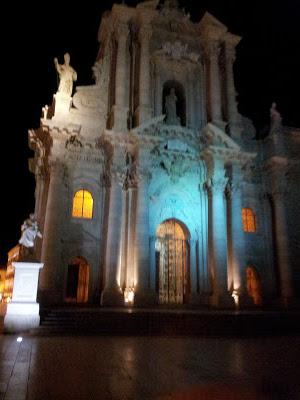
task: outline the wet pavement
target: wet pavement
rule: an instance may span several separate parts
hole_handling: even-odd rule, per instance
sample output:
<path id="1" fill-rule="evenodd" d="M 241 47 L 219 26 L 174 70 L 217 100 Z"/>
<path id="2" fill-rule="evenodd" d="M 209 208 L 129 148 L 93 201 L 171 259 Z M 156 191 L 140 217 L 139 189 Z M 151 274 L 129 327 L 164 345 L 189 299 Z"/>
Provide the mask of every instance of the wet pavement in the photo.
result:
<path id="1" fill-rule="evenodd" d="M 268 399 L 289 400 L 300 399 L 300 337 L 285 337 L 245 339 L 173 337 L 142 337 L 55 336 L 43 337 L 24 336 L 22 342 L 18 344 L 16 335 L 0 335 L 0 400 L 83 400 L 105 399 L 122 400 L 136 399 L 141 400 L 188 400 L 192 399 L 215 400 L 222 399 L 229 400 Z"/>

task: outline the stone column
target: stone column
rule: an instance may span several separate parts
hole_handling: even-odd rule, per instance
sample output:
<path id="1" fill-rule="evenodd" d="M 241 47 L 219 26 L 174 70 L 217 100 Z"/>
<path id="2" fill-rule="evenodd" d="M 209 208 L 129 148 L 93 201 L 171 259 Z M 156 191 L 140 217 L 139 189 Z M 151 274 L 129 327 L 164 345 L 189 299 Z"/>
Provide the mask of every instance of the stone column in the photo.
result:
<path id="1" fill-rule="evenodd" d="M 134 184 L 128 187 L 128 206 L 127 210 L 128 214 L 128 219 L 127 242 L 127 269 L 126 286 L 127 290 L 133 289 L 135 285 L 135 270 L 134 266 L 135 258 L 135 248 L 134 244 L 135 236 L 135 231 L 136 225 L 135 227 L 136 205 L 136 195 L 137 189 Z"/>
<path id="2" fill-rule="evenodd" d="M 282 188 L 272 192 L 273 204 L 274 208 L 275 226 L 276 247 L 277 253 L 277 261 L 279 269 L 280 281 L 280 292 L 281 300 L 284 306 L 288 306 L 290 302 L 293 295 L 292 279 L 289 259 L 288 238 L 287 222 L 286 218 L 284 201 L 285 197 L 285 190 Z"/>
<path id="3" fill-rule="evenodd" d="M 220 80 L 219 59 L 220 47 L 218 41 L 211 41 L 206 47 L 206 57 L 208 58 L 209 72 L 209 100 L 211 115 L 211 121 L 217 125 L 222 126 L 224 125 L 222 116 L 221 105 L 221 89 Z"/>
<path id="4" fill-rule="evenodd" d="M 225 197 L 224 193 L 227 182 L 227 178 L 220 172 L 215 175 L 211 180 L 210 185 L 210 198 L 211 204 L 210 208 L 211 216 L 210 220 L 211 224 L 209 227 L 210 232 L 209 239 L 211 241 L 210 246 L 210 264 L 213 269 L 213 293 L 211 299 L 211 304 L 220 307 L 234 307 L 233 300 L 228 291 L 227 262 L 227 225 L 226 216 Z"/>
<path id="5" fill-rule="evenodd" d="M 196 252 L 197 254 L 197 248 L 198 244 L 196 240 L 192 239 L 190 241 L 190 291 L 191 289 L 190 298 L 190 303 L 198 303 L 199 301 L 199 294 L 197 291 L 197 285 L 198 277 L 197 266 L 198 268 L 197 261 L 197 257 Z"/>
<path id="6" fill-rule="evenodd" d="M 101 304 L 105 306 L 112 306 L 123 305 L 124 303 L 123 295 L 118 281 L 118 277 L 120 265 L 121 240 L 122 222 L 122 187 L 118 173 L 114 171 L 111 177 L 111 181 L 108 222 L 107 241 L 106 254 L 105 277 L 105 286 L 101 298 Z"/>
<path id="7" fill-rule="evenodd" d="M 151 119 L 152 115 L 151 100 L 151 90 L 150 83 L 151 85 L 150 62 L 150 57 L 149 50 L 150 40 L 152 33 L 150 26 L 142 26 L 139 32 L 140 50 L 140 60 L 139 83 L 139 96 L 138 119 L 138 123 L 141 124 Z"/>
<path id="8" fill-rule="evenodd" d="M 227 43 L 226 41 L 226 64 L 227 102 L 227 111 L 228 115 L 227 116 L 229 124 L 230 129 L 230 133 L 233 138 L 240 139 L 240 117 L 238 111 L 236 97 L 237 93 L 235 88 L 233 66 L 236 56 L 235 45 L 237 44 Z"/>
<path id="9" fill-rule="evenodd" d="M 62 301 L 63 289 L 63 272 L 61 269 L 61 251 L 62 225 L 62 221 L 64 213 L 64 209 L 63 205 L 65 197 L 64 194 L 64 185 L 63 178 L 65 166 L 61 163 L 57 162 L 52 162 L 50 166 L 48 194 L 44 227 L 43 232 L 43 239 L 41 255 L 41 259 L 44 264 L 43 270 L 41 270 L 41 274 L 39 282 L 39 297 L 43 303 L 58 303 Z"/>
<path id="10" fill-rule="evenodd" d="M 233 293 L 239 296 L 239 302 L 241 307 L 248 305 L 246 287 L 245 240 L 245 234 L 243 229 L 242 216 L 242 184 L 243 176 L 235 169 L 239 170 L 239 166 L 233 166 L 233 174 L 228 199 L 230 210 L 229 234 L 230 264 L 232 282 L 231 282 Z"/>
<path id="11" fill-rule="evenodd" d="M 155 301 L 155 293 L 150 288 L 150 255 L 149 251 L 150 247 L 149 222 L 149 209 L 148 188 L 149 178 L 147 172 L 139 175 L 138 194 L 137 203 L 136 220 L 135 247 L 136 282 L 135 291 L 135 305 L 144 305 L 153 304 Z"/>
<path id="12" fill-rule="evenodd" d="M 120 23 L 117 29 L 117 36 L 118 42 L 117 51 L 116 72 L 115 99 L 115 104 L 113 107 L 114 120 L 114 124 L 113 129 L 117 131 L 127 131 L 127 124 L 128 112 L 129 108 L 126 87 L 127 87 L 126 82 L 128 79 L 127 56 L 127 40 L 129 31 L 127 23 Z"/>

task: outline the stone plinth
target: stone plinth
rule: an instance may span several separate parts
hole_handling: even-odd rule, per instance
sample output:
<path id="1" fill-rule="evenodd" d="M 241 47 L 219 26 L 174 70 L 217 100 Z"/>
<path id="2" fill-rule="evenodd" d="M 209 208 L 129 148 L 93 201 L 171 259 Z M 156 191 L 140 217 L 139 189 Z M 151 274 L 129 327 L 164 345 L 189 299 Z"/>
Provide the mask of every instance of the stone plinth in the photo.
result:
<path id="1" fill-rule="evenodd" d="M 54 95 L 55 109 L 55 118 L 63 118 L 69 113 L 71 106 L 72 100 L 71 96 L 67 96 L 58 92 Z"/>
<path id="2" fill-rule="evenodd" d="M 40 320 L 39 313 L 39 304 L 36 302 L 39 271 L 43 267 L 43 263 L 33 262 L 14 262 L 13 266 L 15 270 L 14 282 L 12 300 L 7 306 L 7 312 L 4 321 L 4 331 L 13 333 L 20 332 L 40 326 L 39 325 Z"/>

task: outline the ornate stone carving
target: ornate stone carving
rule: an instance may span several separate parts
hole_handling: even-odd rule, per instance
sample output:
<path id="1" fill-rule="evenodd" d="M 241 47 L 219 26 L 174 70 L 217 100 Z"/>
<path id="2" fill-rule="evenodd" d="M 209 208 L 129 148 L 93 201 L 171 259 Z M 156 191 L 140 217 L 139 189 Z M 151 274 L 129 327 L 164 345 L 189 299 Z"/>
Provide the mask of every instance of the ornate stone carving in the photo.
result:
<path id="1" fill-rule="evenodd" d="M 193 62 L 198 62 L 199 60 L 200 55 L 194 52 L 192 52 L 188 50 L 188 46 L 187 44 L 183 44 L 179 41 L 175 41 L 174 43 L 169 42 L 165 42 L 162 46 L 161 53 L 162 53 L 170 57 L 175 60 L 186 59 L 188 59 Z"/>
<path id="2" fill-rule="evenodd" d="M 192 168 L 191 164 L 191 160 L 187 159 L 183 154 L 177 153 L 165 153 L 161 154 L 158 148 L 151 154 L 156 154 L 154 163 L 154 167 L 158 167 L 166 171 L 170 178 L 173 183 L 175 183 L 183 176 Z"/>
<path id="3" fill-rule="evenodd" d="M 72 135 L 66 140 L 65 147 L 66 149 L 79 148 L 83 148 L 83 145 L 81 141 L 78 137 L 77 135 Z"/>
<path id="4" fill-rule="evenodd" d="M 105 107 L 104 94 L 98 91 L 96 85 L 95 87 L 91 86 L 92 87 L 81 87 L 77 89 L 77 91 L 73 97 L 73 104 L 79 111 L 88 112 L 86 113 L 92 112 L 97 114 L 101 113 L 105 120 Z"/>

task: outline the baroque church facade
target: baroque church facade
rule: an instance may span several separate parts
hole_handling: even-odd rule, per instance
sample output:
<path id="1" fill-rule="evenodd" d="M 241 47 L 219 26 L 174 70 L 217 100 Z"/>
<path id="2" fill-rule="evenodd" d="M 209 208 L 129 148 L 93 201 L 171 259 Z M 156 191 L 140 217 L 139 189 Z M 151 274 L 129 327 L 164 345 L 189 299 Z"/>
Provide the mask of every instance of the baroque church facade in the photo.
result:
<path id="1" fill-rule="evenodd" d="M 225 307 L 277 304 L 291 306 L 300 295 L 300 281 L 299 210 L 300 192 L 296 181 L 299 174 L 300 131 L 283 127 L 276 106 L 272 105 L 270 133 L 264 140 L 254 140 L 255 130 L 250 120 L 240 115 L 237 106 L 233 70 L 236 48 L 241 39 L 207 12 L 199 23 L 193 23 L 174 1 L 167 1 L 158 9 L 156 1 L 145 1 L 134 7 L 118 4 L 103 15 L 99 30 L 99 52 L 93 69 L 95 80 L 94 85 L 72 88 L 76 75 L 67 54 L 63 65 L 54 60 L 61 83 L 52 105 L 44 107 L 40 127 L 29 131 L 29 143 L 35 154 L 29 163 L 36 180 L 35 213 L 43 238 L 37 240 L 37 253 L 44 265 L 39 278 L 39 297 L 42 304 L 81 303 L 96 303 L 106 306 L 133 305 L 190 305 Z"/>

